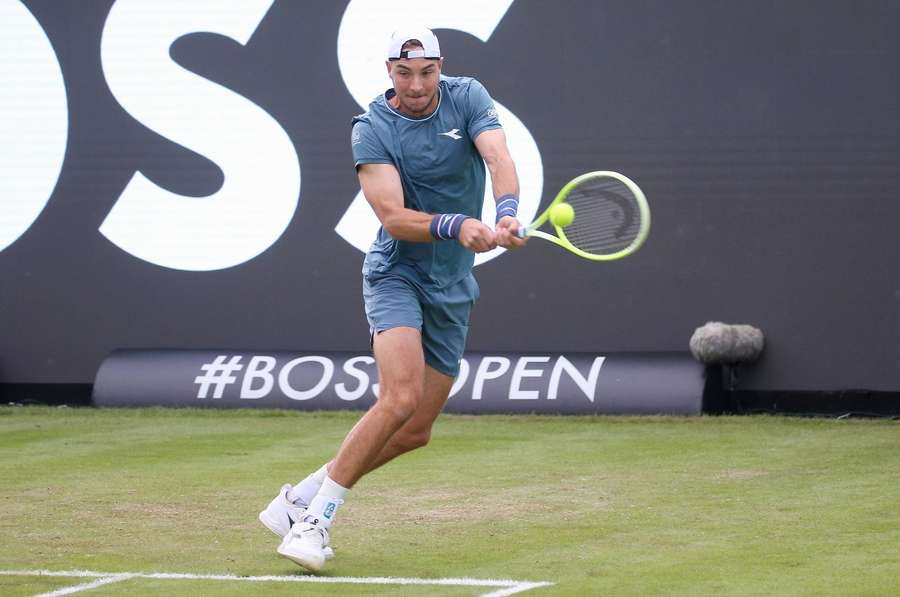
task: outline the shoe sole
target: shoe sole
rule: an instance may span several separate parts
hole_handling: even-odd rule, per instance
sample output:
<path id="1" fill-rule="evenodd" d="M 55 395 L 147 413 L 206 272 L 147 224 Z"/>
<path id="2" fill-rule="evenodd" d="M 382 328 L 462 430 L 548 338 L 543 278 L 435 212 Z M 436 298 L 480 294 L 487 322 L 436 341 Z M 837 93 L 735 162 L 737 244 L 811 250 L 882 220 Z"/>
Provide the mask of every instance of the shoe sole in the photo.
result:
<path id="1" fill-rule="evenodd" d="M 278 529 L 278 525 L 268 516 L 266 510 L 260 512 L 258 518 L 261 523 L 268 529 L 277 536 L 283 539 L 284 535 Z M 333 548 L 326 546 L 323 550 L 326 561 L 332 559 L 334 556 Z"/>
<path id="2" fill-rule="evenodd" d="M 285 551 L 283 551 L 279 545 L 277 552 L 284 557 L 313 572 L 317 572 L 321 570 L 325 563 L 325 559 L 317 557 L 310 557 L 303 554 L 296 554 Z"/>

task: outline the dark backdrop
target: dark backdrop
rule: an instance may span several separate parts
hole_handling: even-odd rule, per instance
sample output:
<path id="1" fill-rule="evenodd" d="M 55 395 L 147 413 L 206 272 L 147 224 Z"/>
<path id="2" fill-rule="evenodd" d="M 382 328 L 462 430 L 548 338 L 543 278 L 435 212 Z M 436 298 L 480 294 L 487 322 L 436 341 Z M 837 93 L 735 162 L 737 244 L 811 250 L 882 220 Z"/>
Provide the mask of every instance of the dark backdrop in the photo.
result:
<path id="1" fill-rule="evenodd" d="M 636 255 L 612 264 L 591 264 L 538 241 L 516 254 L 506 254 L 476 268 L 483 295 L 473 317 L 469 348 L 478 351 L 685 351 L 693 329 L 709 320 L 755 324 L 767 334 L 766 356 L 741 379 L 743 389 L 900 389 L 900 76 L 899 4 L 887 1 L 750 2 L 634 0 L 548 2 L 515 0 L 487 43 L 460 31 L 437 28 L 449 73 L 474 75 L 527 126 L 542 153 L 545 202 L 569 179 L 587 170 L 606 169 L 626 173 L 643 187 L 651 204 L 654 221 L 648 242 Z M 170 49 L 174 61 L 260 105 L 285 130 L 301 160 L 302 180 L 298 210 L 277 242 L 247 263 L 212 271 L 183 271 L 150 264 L 114 246 L 97 230 L 136 170 L 170 192 L 197 197 L 215 193 L 224 175 L 215 163 L 151 130 L 125 111 L 111 94 L 101 67 L 100 39 L 111 2 L 25 2 L 50 39 L 65 77 L 70 129 L 64 165 L 51 199 L 29 230 L 0 254 L 0 381 L 8 383 L 90 383 L 103 356 L 117 347 L 151 347 L 366 351 L 368 338 L 360 294 L 361 253 L 333 231 L 358 189 L 349 148 L 349 118 L 360 110 L 341 79 L 335 48 L 345 3 L 276 0 L 245 46 L 220 34 L 198 33 L 179 38 Z"/>

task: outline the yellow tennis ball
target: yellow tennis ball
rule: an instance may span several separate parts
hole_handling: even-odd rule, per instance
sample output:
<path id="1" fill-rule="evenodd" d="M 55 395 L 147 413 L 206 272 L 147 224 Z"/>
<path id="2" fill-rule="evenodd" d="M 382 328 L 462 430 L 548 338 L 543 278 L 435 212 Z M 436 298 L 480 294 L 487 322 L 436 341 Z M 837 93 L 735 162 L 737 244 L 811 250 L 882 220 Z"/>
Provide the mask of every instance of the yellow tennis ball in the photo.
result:
<path id="1" fill-rule="evenodd" d="M 570 204 L 562 202 L 550 208 L 549 219 L 553 225 L 562 228 L 569 226 L 573 222 L 575 214 L 574 210 Z"/>

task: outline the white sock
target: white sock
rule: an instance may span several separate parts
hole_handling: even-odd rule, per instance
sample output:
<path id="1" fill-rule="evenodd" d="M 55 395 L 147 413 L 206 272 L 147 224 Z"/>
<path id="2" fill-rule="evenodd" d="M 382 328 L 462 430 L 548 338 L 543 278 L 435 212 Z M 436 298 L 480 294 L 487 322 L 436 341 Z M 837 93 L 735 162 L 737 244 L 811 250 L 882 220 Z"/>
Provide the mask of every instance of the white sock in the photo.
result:
<path id="1" fill-rule="evenodd" d="M 338 508 L 344 502 L 344 498 L 349 490 L 334 482 L 330 477 L 326 477 L 319 491 L 312 500 L 306 512 L 305 520 L 326 528 L 330 528 Z"/>
<path id="2" fill-rule="evenodd" d="M 299 482 L 288 492 L 287 499 L 296 505 L 302 507 L 307 507 L 318 492 L 323 482 L 328 476 L 327 463 L 322 467 Z"/>

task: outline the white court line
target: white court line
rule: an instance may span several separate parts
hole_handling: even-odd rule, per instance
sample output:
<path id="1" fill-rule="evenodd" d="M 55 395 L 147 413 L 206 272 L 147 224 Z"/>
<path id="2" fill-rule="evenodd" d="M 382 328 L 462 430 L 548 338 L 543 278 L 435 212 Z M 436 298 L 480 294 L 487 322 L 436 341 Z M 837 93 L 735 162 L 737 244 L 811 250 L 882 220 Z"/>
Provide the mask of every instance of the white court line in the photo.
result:
<path id="1" fill-rule="evenodd" d="M 105 585 L 130 579 L 133 576 L 129 574 L 114 574 L 116 575 L 104 576 L 92 582 L 76 585 L 37 595 L 34 597 L 58 597 L 92 589 Z M 0 574 L 4 574 L 2 571 Z"/>
<path id="2" fill-rule="evenodd" d="M 483 597 L 504 597 L 540 587 L 549 586 L 555 583 L 510 580 L 459 578 L 430 579 L 393 577 L 331 577 L 309 576 L 245 576 L 210 574 L 164 573 L 142 573 L 138 572 L 108 573 L 82 570 L 66 571 L 34 570 L 0 570 L 0 576 L 34 576 L 57 577 L 96 578 L 94 582 L 74 586 L 43 594 L 35 597 L 58 597 L 92 589 L 110 583 L 137 578 L 171 580 L 210 580 L 252 582 L 294 582 L 328 584 L 422 585 L 445 586 L 495 587 L 499 589 L 481 596 Z"/>

